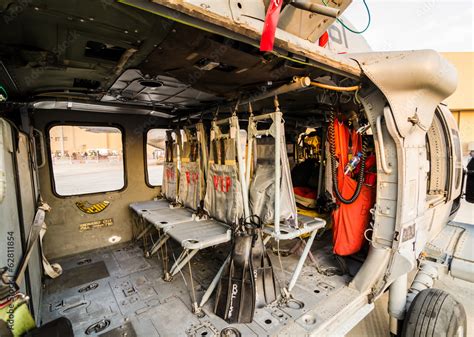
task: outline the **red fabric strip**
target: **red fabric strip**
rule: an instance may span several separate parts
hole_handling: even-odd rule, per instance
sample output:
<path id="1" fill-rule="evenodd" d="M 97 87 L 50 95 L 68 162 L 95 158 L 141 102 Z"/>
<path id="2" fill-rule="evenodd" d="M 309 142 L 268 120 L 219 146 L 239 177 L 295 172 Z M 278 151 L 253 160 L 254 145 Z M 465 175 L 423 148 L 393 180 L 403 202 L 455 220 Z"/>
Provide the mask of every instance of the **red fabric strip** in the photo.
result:
<path id="1" fill-rule="evenodd" d="M 274 43 L 275 33 L 278 22 L 283 0 L 272 0 L 268 8 L 264 24 L 260 46 L 260 51 L 272 51 Z"/>

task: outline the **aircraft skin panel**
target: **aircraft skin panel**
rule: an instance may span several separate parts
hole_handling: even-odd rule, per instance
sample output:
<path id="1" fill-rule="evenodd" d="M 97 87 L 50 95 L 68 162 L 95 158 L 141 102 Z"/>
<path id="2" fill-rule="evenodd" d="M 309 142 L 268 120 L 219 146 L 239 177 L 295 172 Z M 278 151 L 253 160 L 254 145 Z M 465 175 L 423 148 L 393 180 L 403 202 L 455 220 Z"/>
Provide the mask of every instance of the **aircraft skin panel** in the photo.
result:
<path id="1" fill-rule="evenodd" d="M 12 128 L 4 119 L 0 119 L 0 151 L 2 151 L 0 162 L 1 168 L 5 173 L 5 191 L 0 203 L 0 217 L 1 221 L 0 230 L 0 234 L 3 241 L 0 247 L 0 267 L 7 266 L 9 269 L 9 275 L 13 275 L 20 263 L 22 255 L 22 237 L 20 227 L 20 221 L 17 204 L 16 180 L 14 172 L 15 172 L 13 140 L 13 135 Z M 25 284 L 23 284 L 20 290 L 25 291 Z"/>
<path id="2" fill-rule="evenodd" d="M 19 140 L 19 150 L 17 153 L 17 158 L 19 173 L 19 179 L 21 191 L 21 198 L 23 214 L 24 229 L 25 237 L 27 237 L 36 212 L 36 193 L 35 193 L 32 179 L 33 175 L 32 168 L 30 163 L 28 135 L 21 133 Z M 42 288 L 42 261 L 40 257 L 39 242 L 38 241 L 32 252 L 28 265 L 27 271 L 29 275 L 29 280 L 31 292 L 31 297 L 33 305 L 33 310 L 38 323 Z"/>
<path id="3" fill-rule="evenodd" d="M 262 18 L 247 17 L 247 21 L 243 23 L 232 18 L 230 7 L 224 9 L 220 7 L 213 12 L 212 5 L 216 3 L 213 1 L 204 2 L 200 1 L 203 5 L 196 6 L 184 0 L 167 1 L 165 0 L 155 0 L 151 2 L 143 0 L 120 0 L 120 2 L 149 12 L 168 17 L 174 20 L 198 27 L 205 30 L 214 31 L 225 36 L 229 36 L 233 33 L 238 34 L 231 36 L 237 40 L 242 40 L 255 46 L 259 46 L 263 24 Z M 314 63 L 334 72 L 356 77 L 361 75 L 360 67 L 352 60 L 320 47 L 316 44 L 308 40 L 301 38 L 281 29 L 277 29 L 275 37 L 275 50 L 272 52 L 280 56 L 279 50 L 285 51 L 281 56 L 288 57 L 284 55 L 289 52 L 305 57 L 311 60 L 305 61 L 297 59 L 291 59 L 297 62 L 304 64 Z M 327 25 L 322 32 L 333 22 L 329 19 Z M 225 5 L 228 6 L 226 2 L 219 2 L 219 6 Z"/>

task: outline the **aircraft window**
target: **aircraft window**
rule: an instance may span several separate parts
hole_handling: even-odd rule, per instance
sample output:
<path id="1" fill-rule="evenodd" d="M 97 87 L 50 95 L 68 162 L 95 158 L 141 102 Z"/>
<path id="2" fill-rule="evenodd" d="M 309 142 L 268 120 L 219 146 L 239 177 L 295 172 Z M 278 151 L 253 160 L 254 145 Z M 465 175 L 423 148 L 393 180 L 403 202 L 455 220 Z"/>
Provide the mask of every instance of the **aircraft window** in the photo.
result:
<path id="1" fill-rule="evenodd" d="M 59 196 L 68 196 L 120 190 L 125 186 L 125 174 L 123 159 L 123 150 L 122 133 L 118 128 L 101 126 L 88 126 L 58 125 L 49 129 L 49 138 L 54 141 L 50 141 L 50 154 L 52 166 L 54 190 Z"/>
<path id="2" fill-rule="evenodd" d="M 151 129 L 147 132 L 146 139 L 146 165 L 147 173 L 146 171 L 147 183 L 151 186 L 162 186 L 163 170 L 163 165 L 165 158 L 165 149 L 166 129 Z"/>

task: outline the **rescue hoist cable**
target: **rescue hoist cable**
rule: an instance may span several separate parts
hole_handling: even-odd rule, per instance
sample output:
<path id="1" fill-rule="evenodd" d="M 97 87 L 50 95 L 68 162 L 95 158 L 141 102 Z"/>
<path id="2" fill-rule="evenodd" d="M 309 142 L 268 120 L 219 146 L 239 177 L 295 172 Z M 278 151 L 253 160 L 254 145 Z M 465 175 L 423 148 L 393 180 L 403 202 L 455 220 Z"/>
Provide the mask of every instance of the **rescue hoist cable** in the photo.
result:
<path id="1" fill-rule="evenodd" d="M 329 116 L 329 124 L 328 131 L 330 147 L 331 164 L 331 168 L 333 184 L 333 188 L 337 198 L 344 204 L 350 204 L 354 202 L 358 197 L 361 191 L 362 186 L 364 181 L 365 173 L 365 169 L 367 153 L 367 142 L 364 140 L 362 140 L 362 154 L 359 173 L 357 181 L 357 185 L 354 193 L 351 198 L 347 199 L 343 197 L 339 190 L 338 185 L 337 169 L 336 165 L 335 144 L 335 135 L 334 122 L 335 118 L 333 109 L 331 110 Z"/>

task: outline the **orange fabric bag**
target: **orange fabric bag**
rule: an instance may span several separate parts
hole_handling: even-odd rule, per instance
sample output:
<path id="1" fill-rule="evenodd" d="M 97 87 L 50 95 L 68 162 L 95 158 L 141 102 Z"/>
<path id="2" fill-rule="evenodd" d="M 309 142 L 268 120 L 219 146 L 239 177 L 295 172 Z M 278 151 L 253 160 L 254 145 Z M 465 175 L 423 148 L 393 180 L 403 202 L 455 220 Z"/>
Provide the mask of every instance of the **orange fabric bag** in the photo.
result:
<path id="1" fill-rule="evenodd" d="M 375 186 L 369 186 L 364 184 L 358 197 L 352 204 L 345 204 L 336 198 L 336 201 L 339 207 L 332 213 L 333 225 L 333 235 L 334 253 L 342 256 L 354 254 L 362 248 L 364 241 L 364 234 L 371 217 L 370 211 L 375 201 Z M 357 186 L 357 181 L 348 175 L 344 175 L 344 169 L 349 160 L 349 149 L 354 156 L 361 151 L 362 145 L 362 141 L 361 136 L 354 131 L 350 132 L 348 128 L 337 120 L 334 121 L 336 156 L 339 163 L 337 168 L 338 182 L 338 188 L 342 196 L 347 199 L 351 198 Z M 366 161 L 366 172 L 370 168 L 367 164 L 375 165 L 375 161 Z M 351 138 L 351 144 L 348 143 Z"/>

